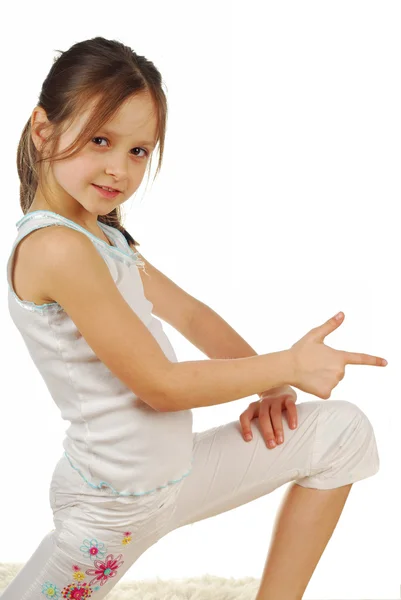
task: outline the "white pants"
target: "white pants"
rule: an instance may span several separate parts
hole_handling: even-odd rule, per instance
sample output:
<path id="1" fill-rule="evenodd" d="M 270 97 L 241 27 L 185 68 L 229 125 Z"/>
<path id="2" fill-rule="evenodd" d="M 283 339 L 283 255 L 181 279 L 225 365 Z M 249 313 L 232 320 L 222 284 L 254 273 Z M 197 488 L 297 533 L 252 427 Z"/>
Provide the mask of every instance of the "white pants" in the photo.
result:
<path id="1" fill-rule="evenodd" d="M 143 496 L 114 496 L 109 489 L 92 490 L 63 456 L 56 465 L 50 488 L 50 501 L 54 516 L 55 529 L 46 535 L 32 556 L 1 596 L 1 600 L 87 599 L 102 600 L 140 556 L 150 547 L 172 530 L 222 513 L 266 495 L 286 483 L 293 481 L 306 488 L 333 489 L 370 477 L 379 471 L 379 460 L 374 432 L 369 420 L 360 408 L 348 401 L 335 400 L 317 401 L 298 403 L 298 427 L 294 430 L 289 429 L 286 410 L 283 414 L 284 443 L 268 450 L 262 435 L 258 418 L 251 421 L 253 440 L 245 443 L 237 420 L 194 435 L 194 457 L 192 471 L 179 482 Z"/>

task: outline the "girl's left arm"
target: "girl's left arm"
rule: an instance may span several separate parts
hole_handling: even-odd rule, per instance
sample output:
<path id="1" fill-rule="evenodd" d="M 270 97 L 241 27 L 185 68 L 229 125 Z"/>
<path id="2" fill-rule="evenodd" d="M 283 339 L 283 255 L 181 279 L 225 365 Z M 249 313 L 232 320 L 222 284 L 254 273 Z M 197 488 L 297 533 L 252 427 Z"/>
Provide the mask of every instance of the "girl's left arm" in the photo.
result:
<path id="1" fill-rule="evenodd" d="M 185 337 L 195 346 L 211 359 L 245 358 L 258 355 L 255 351 L 225 320 L 206 304 L 201 303 L 193 317 L 191 324 Z M 257 394 L 261 398 L 272 392 L 272 390 L 263 390 Z M 279 389 L 274 387 L 275 394 Z M 285 386 L 287 392 L 289 386 Z"/>

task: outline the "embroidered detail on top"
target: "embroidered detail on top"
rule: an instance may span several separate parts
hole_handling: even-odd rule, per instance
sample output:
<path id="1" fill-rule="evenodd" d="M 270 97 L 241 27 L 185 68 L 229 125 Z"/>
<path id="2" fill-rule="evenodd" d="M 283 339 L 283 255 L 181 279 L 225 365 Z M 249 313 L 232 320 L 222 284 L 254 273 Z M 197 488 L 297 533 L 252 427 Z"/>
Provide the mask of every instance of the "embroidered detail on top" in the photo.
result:
<path id="1" fill-rule="evenodd" d="M 18 304 L 27 310 L 36 312 L 44 314 L 46 312 L 50 309 L 55 310 L 55 312 L 63 311 L 63 307 L 56 302 L 52 303 L 47 303 L 40 305 L 38 305 L 33 302 L 26 300 L 21 300 L 15 293 L 8 283 L 8 288 L 10 293 L 11 293 Z"/>
<path id="2" fill-rule="evenodd" d="M 143 261 L 138 258 L 138 253 L 133 251 L 132 250 L 127 243 L 125 237 L 120 231 L 99 221 L 98 222 L 99 225 L 104 231 L 106 227 L 105 233 L 109 232 L 113 234 L 117 232 L 123 237 L 126 244 L 131 252 L 127 253 L 116 246 L 111 246 L 107 243 L 73 221 L 52 211 L 44 210 L 38 210 L 26 214 L 15 224 L 18 229 L 24 224 L 32 219 L 47 218 L 51 220 L 57 225 L 61 220 L 61 223 L 69 224 L 70 227 L 79 231 L 87 235 L 92 241 L 106 249 L 112 256 L 126 264 L 130 264 L 134 262 L 143 267 L 145 266 Z"/>
<path id="3" fill-rule="evenodd" d="M 167 487 L 172 484 L 180 482 L 183 478 L 188 476 L 192 470 L 193 466 L 194 456 L 192 456 L 190 461 L 191 465 L 188 471 L 183 475 L 179 479 L 170 481 L 164 486 L 160 486 L 149 491 L 140 493 L 119 492 L 110 484 L 106 482 L 102 481 L 97 485 L 89 482 L 79 469 L 73 465 L 69 456 L 65 450 L 64 454 L 68 460 L 70 464 L 79 474 L 89 486 L 95 489 L 101 489 L 107 487 L 116 495 L 127 496 L 141 496 L 146 494 L 150 494 L 159 489 L 163 489 Z"/>
<path id="4" fill-rule="evenodd" d="M 55 221 L 54 225 L 61 225 L 60 221 L 70 223 L 71 227 L 86 234 L 95 243 L 105 249 L 115 259 L 129 266 L 134 263 L 139 267 L 143 269 L 146 274 L 145 265 L 144 261 L 138 257 L 138 253 L 133 251 L 122 232 L 117 229 L 99 221 L 99 225 L 104 232 L 117 245 L 111 246 L 103 240 L 92 234 L 85 229 L 74 222 L 51 211 L 39 210 L 25 215 L 16 224 L 18 230 L 24 224 L 33 218 L 48 218 Z M 44 315 L 51 311 L 60 312 L 64 310 L 62 306 L 56 302 L 46 303 L 39 305 L 31 301 L 21 299 L 16 295 L 8 280 L 8 287 L 9 291 L 17 303 L 24 309 Z M 128 252 L 124 251 L 118 247 L 117 240 L 122 238 Z M 12 256 L 15 248 L 21 240 L 17 239 L 12 249 L 10 257 Z"/>

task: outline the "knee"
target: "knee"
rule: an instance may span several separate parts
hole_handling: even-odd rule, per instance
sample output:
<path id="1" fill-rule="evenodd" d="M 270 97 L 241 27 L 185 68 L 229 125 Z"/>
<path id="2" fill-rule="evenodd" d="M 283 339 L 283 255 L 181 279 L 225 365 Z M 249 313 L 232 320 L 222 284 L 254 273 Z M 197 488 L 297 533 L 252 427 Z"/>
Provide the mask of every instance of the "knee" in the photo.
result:
<path id="1" fill-rule="evenodd" d="M 322 414 L 322 429 L 320 429 L 319 444 L 321 459 L 320 463 L 327 469 L 327 473 L 318 476 L 323 478 L 334 477 L 336 473 L 345 470 L 352 477 L 362 478 L 366 473 L 373 474 L 379 470 L 379 460 L 374 430 L 366 414 L 354 403 L 342 400 L 325 402 Z"/>
<path id="2" fill-rule="evenodd" d="M 326 409 L 330 414 L 338 423 L 340 429 L 348 428 L 352 425 L 360 431 L 370 434 L 373 429 L 370 421 L 367 416 L 361 408 L 352 402 L 344 400 L 330 400 L 325 401 Z"/>

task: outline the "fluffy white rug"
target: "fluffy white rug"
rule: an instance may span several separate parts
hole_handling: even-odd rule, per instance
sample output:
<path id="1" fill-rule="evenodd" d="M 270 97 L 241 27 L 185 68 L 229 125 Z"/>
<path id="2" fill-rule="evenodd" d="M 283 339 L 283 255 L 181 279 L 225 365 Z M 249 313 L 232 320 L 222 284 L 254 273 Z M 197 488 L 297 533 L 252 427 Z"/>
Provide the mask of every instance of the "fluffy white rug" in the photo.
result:
<path id="1" fill-rule="evenodd" d="M 227 579 L 205 574 L 203 577 L 174 580 L 163 580 L 159 578 L 143 581 L 130 581 L 117 583 L 107 596 L 107 600 L 229 600 L 254 600 L 261 580 L 248 577 L 241 579 Z M 24 565 L 19 563 L 0 563 L 0 595 L 18 573 Z"/>

